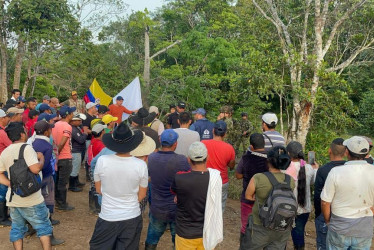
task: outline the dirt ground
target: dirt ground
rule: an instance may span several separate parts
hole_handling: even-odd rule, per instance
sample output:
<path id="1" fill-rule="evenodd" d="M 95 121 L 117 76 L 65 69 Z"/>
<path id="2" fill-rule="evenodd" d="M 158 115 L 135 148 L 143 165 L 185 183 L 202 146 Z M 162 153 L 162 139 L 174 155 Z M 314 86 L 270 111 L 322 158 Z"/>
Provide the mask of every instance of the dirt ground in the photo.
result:
<path id="1" fill-rule="evenodd" d="M 89 241 L 93 232 L 97 216 L 89 212 L 88 205 L 88 190 L 89 186 L 87 183 L 83 192 L 78 193 L 68 192 L 68 203 L 75 206 L 75 210 L 67 212 L 56 212 L 53 217 L 61 221 L 61 224 L 54 227 L 54 233 L 57 238 L 65 239 L 65 243 L 59 246 L 53 247 L 53 249 L 64 250 L 62 249 L 70 250 L 89 249 Z M 224 241 L 215 249 L 239 249 L 240 214 L 240 201 L 229 199 L 224 214 Z M 306 249 L 315 249 L 315 229 L 313 221 L 309 221 L 306 228 Z M 9 234 L 10 228 L 0 228 L 0 249 L 12 249 L 12 245 L 9 241 Z M 42 248 L 38 239 L 35 235 L 24 240 L 24 249 L 29 250 L 36 250 Z M 172 249 L 170 233 L 166 232 L 159 242 L 158 249 Z M 146 235 L 148 224 L 147 216 L 144 216 L 142 236 L 140 242 L 140 249 L 144 249 Z M 292 249 L 292 242 L 289 242 L 288 249 Z"/>

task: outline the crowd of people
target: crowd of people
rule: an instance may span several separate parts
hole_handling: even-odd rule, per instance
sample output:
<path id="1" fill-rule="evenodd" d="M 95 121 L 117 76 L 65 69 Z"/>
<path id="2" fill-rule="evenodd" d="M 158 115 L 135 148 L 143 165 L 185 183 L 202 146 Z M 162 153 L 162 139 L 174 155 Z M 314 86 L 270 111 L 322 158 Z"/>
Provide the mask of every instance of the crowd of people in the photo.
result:
<path id="1" fill-rule="evenodd" d="M 149 222 L 144 249 L 156 249 L 160 239 L 166 231 L 170 232 L 173 246 L 177 249 L 215 249 L 223 239 L 223 214 L 228 196 L 229 170 L 235 170 L 236 179 L 242 179 L 241 210 L 240 241 L 240 249 L 286 249 L 287 241 L 292 238 L 294 249 L 305 249 L 305 225 L 314 207 L 317 249 L 370 249 L 373 231 L 374 181 L 372 177 L 374 173 L 373 158 L 369 155 L 373 145 L 370 137 L 354 136 L 346 140 L 337 138 L 331 142 L 328 153 L 331 161 L 321 167 L 312 159 L 306 159 L 302 145 L 296 141 L 287 142 L 276 129 L 278 118 L 273 112 L 262 115 L 262 133 L 255 133 L 246 113 L 242 113 L 241 122 L 232 122 L 232 107 L 222 106 L 216 121 L 208 121 L 204 107 L 188 112 L 183 101 L 171 106 L 164 125 L 158 107 L 152 106 L 148 109 L 130 110 L 123 106 L 123 99 L 120 95 L 110 107 L 90 102 L 85 104 L 74 90 L 68 100 L 60 104 L 58 98 L 45 95 L 40 103 L 33 97 L 25 99 L 16 88 L 0 112 L 0 225 L 10 227 L 10 239 L 15 249 L 23 249 L 23 237 L 36 233 L 44 250 L 56 245 L 63 244 L 64 240 L 54 237 L 53 227 L 61 222 L 51 218 L 55 210 L 68 211 L 75 209 L 67 200 L 68 192 L 82 192 L 86 181 L 90 183 L 88 197 L 90 210 L 99 215 L 89 244 L 91 249 L 138 249 L 143 225 L 143 216 L 149 216 Z M 85 170 L 85 182 L 79 174 L 82 166 Z M 124 113 L 132 115 L 125 121 L 121 121 Z M 237 153 L 245 151 L 238 162 Z"/>

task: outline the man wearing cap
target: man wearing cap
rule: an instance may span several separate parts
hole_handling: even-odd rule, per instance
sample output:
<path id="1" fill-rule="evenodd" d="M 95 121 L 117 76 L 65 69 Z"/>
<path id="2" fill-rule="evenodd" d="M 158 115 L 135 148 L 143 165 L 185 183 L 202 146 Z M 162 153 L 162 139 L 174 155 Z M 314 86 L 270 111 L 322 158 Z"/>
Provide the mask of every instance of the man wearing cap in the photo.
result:
<path id="1" fill-rule="evenodd" d="M 87 156 L 87 151 L 89 146 L 91 142 L 92 136 L 91 127 L 92 129 L 91 122 L 98 117 L 96 117 L 98 111 L 95 103 L 91 102 L 90 102 L 86 104 L 86 110 L 87 110 L 85 114 L 86 115 L 86 119 L 82 121 L 83 128 L 88 134 L 86 141 L 86 154 Z M 85 165 L 86 175 L 86 181 L 90 181 L 89 168 L 89 166 L 86 161 Z"/>
<path id="2" fill-rule="evenodd" d="M 142 219 L 139 202 L 146 197 L 148 182 L 147 164 L 144 161 L 130 155 L 131 151 L 137 148 L 143 139 L 143 133 L 139 130 L 132 130 L 124 123 L 120 123 L 112 134 L 104 134 L 103 141 L 106 147 L 117 153 L 110 155 L 104 155 L 98 158 L 94 173 L 94 177 L 96 189 L 102 196 L 102 201 L 101 210 L 90 243 L 90 250 L 113 249 L 139 249 L 139 244 L 142 227 Z"/>
<path id="3" fill-rule="evenodd" d="M 262 117 L 262 128 L 265 141 L 265 149 L 267 153 L 272 147 L 277 146 L 285 146 L 285 139 L 280 133 L 275 130 L 278 120 L 277 116 L 273 113 L 265 113 Z"/>
<path id="4" fill-rule="evenodd" d="M 112 132 L 118 119 L 117 117 L 113 117 L 112 115 L 108 114 L 107 114 L 103 116 L 101 120 L 106 126 L 107 124 L 107 128 L 105 128 L 105 133 L 109 133 Z"/>
<path id="5" fill-rule="evenodd" d="M 72 128 L 69 123 L 73 117 L 73 112 L 75 112 L 77 108 L 73 107 L 63 106 L 60 111 L 61 120 L 57 122 L 52 130 L 52 134 L 58 153 L 57 157 L 58 161 L 56 175 L 56 192 L 55 196 L 57 207 L 57 209 L 64 210 L 72 210 L 75 208 L 68 205 L 67 200 L 67 184 L 73 167 L 72 162 L 71 140 L 72 132 Z"/>
<path id="6" fill-rule="evenodd" d="M 158 119 L 159 115 L 159 109 L 155 106 L 151 106 L 149 109 L 149 113 L 153 113 L 152 112 L 156 113 L 156 116 L 152 122 L 151 121 L 150 128 L 151 128 L 158 133 L 159 137 L 165 129 L 164 126 L 164 124 Z"/>
<path id="7" fill-rule="evenodd" d="M 204 108 L 199 108 L 191 113 L 194 115 L 195 121 L 190 127 L 190 131 L 191 130 L 198 132 L 200 136 L 200 140 L 205 140 L 212 139 L 213 137 L 213 132 L 214 124 L 208 120 L 205 116 L 206 116 L 206 112 Z"/>
<path id="8" fill-rule="evenodd" d="M 75 107 L 78 113 L 84 113 L 85 111 L 85 104 L 83 100 L 78 98 L 77 91 L 72 91 L 71 93 L 71 97 L 67 100 L 62 103 L 62 105 L 67 105 L 69 107 Z"/>
<path id="9" fill-rule="evenodd" d="M 17 107 L 12 107 L 8 109 L 6 113 L 10 118 L 10 122 L 22 122 L 24 111 L 24 110 L 16 108 Z M 30 119 L 29 116 L 28 119 Z"/>
<path id="10" fill-rule="evenodd" d="M 2 109 L 0 109 L 0 156 L 4 149 L 6 148 L 13 143 L 11 141 L 8 137 L 6 132 L 5 131 L 6 126 L 9 124 L 10 119 Z M 6 193 L 8 189 L 8 186 L 0 184 L 0 225 L 3 226 L 11 226 L 11 222 L 9 219 L 8 211 L 8 207 L 6 205 Z"/>
<path id="11" fill-rule="evenodd" d="M 198 132 L 190 130 L 189 128 L 191 123 L 191 117 L 189 113 L 187 112 L 182 112 L 179 114 L 178 121 L 181 127 L 173 130 L 178 134 L 178 142 L 177 147 L 175 151 L 175 153 L 184 155 L 184 156 L 188 157 L 188 150 L 190 146 L 193 142 L 199 142 L 200 140 L 200 136 Z"/>
<path id="12" fill-rule="evenodd" d="M 132 125 L 134 128 L 142 130 L 146 135 L 150 137 L 155 141 L 157 150 L 159 147 L 160 149 L 160 140 L 157 132 L 147 126 L 154 120 L 155 116 L 156 118 L 156 114 L 155 112 L 149 113 L 148 110 L 144 108 L 140 108 L 137 113 L 133 116 L 131 116 Z"/>
<path id="13" fill-rule="evenodd" d="M 327 241 L 327 249 L 370 249 L 372 241 L 373 233 L 374 181 L 374 168 L 364 160 L 369 150 L 369 144 L 366 139 L 359 136 L 354 136 L 349 139 L 344 141 L 343 144 L 346 148 L 346 154 L 348 161 L 343 165 L 332 169 L 328 175 L 326 182 L 321 194 L 321 202 L 323 216 L 328 226 Z"/>
<path id="14" fill-rule="evenodd" d="M 234 122 L 232 116 L 233 110 L 231 106 L 225 105 L 221 107 L 220 112 L 220 113 L 217 118 L 217 121 L 221 121 L 220 120 L 225 122 L 227 126 L 226 137 L 225 135 L 224 141 L 232 145 L 234 145 L 237 138 L 236 133 L 237 135 L 237 131 L 234 130 Z"/>
<path id="15" fill-rule="evenodd" d="M 170 187 L 174 180 L 175 174 L 180 171 L 189 171 L 190 167 L 185 156 L 177 154 L 174 152 L 177 146 L 178 133 L 171 129 L 167 129 L 162 133 L 160 138 L 162 147 L 160 151 L 151 154 L 148 158 L 148 171 L 151 182 L 151 195 L 150 210 L 149 223 L 146 241 L 146 249 L 155 249 L 160 239 L 169 224 L 173 245 L 175 241 L 175 221 L 176 205 L 174 202 L 174 196 L 170 191 Z"/>
<path id="16" fill-rule="evenodd" d="M 28 114 L 30 111 L 31 110 L 35 110 L 37 103 L 36 99 L 33 97 L 31 97 L 27 99 L 27 104 L 26 102 L 27 108 L 24 110 L 23 115 L 22 121 L 25 125 L 29 119 Z"/>
<path id="17" fill-rule="evenodd" d="M 122 121 L 122 117 L 123 113 L 130 114 L 130 115 L 134 113 L 134 111 L 131 111 L 127 109 L 127 108 L 123 106 L 123 102 L 124 100 L 122 96 L 117 96 L 116 101 L 116 103 L 114 104 L 109 105 L 109 114 L 111 114 L 113 116 L 118 118 L 118 123 L 121 123 Z"/>
<path id="18" fill-rule="evenodd" d="M 179 128 L 180 126 L 178 122 L 178 117 L 180 113 L 185 111 L 186 105 L 184 102 L 179 102 L 176 108 L 176 112 L 172 113 L 168 116 L 167 127 L 168 128 L 173 128 L 171 129 Z"/>
<path id="19" fill-rule="evenodd" d="M 39 110 L 41 114 L 43 112 L 45 111 L 40 111 L 40 106 L 44 104 L 48 106 L 48 108 L 51 100 L 51 99 L 48 95 L 44 95 L 42 101 L 42 103 L 37 104 L 36 108 L 35 108 L 38 112 Z M 47 110 L 46 106 L 44 106 L 44 110 Z"/>
<path id="20" fill-rule="evenodd" d="M 52 222 L 52 214 L 54 213 L 55 197 L 55 185 L 53 177 L 54 171 L 54 166 L 51 165 L 51 161 L 53 149 L 52 145 L 50 143 L 50 136 L 52 132 L 53 125 L 44 120 L 35 123 L 34 129 L 36 134 L 35 139 L 32 145 L 35 151 L 43 154 L 44 158 L 44 164 L 42 170 L 43 179 L 42 180 L 42 185 L 41 189 L 45 204 L 49 210 L 51 224 Z M 65 241 L 63 240 L 56 239 L 52 232 L 51 241 L 51 245 L 53 246 L 62 244 Z M 56 220 L 57 224 L 60 222 Z"/>
<path id="21" fill-rule="evenodd" d="M 321 211 L 321 193 L 322 191 L 329 173 L 332 169 L 338 166 L 344 165 L 346 161 L 344 159 L 346 149 L 344 145 L 343 146 L 344 139 L 340 138 L 336 138 L 331 142 L 328 152 L 330 161 L 318 169 L 314 186 L 314 201 L 315 219 L 315 223 L 317 238 L 316 236 L 317 249 L 323 250 L 327 249 L 326 246 L 326 238 L 328 229 Z"/>
<path id="22" fill-rule="evenodd" d="M 231 144 L 225 142 L 224 139 L 227 129 L 227 124 L 223 121 L 218 121 L 214 124 L 213 135 L 213 139 L 201 141 L 206 145 L 208 151 L 208 155 L 207 166 L 220 171 L 222 180 L 222 211 L 224 211 L 226 203 L 228 192 L 229 183 L 228 172 L 228 168 L 234 169 L 235 163 L 235 151 Z"/>
<path id="23" fill-rule="evenodd" d="M 79 173 L 82 162 L 82 155 L 86 148 L 87 129 L 81 128 L 82 121 L 86 119 L 86 115 L 79 113 L 75 114 L 69 124 L 72 126 L 72 134 L 71 138 L 72 146 L 72 161 L 73 167 L 70 175 L 69 182 L 69 190 L 74 192 L 78 192 L 82 191 L 82 187 L 84 186 L 84 183 L 79 182 Z"/>
<path id="24" fill-rule="evenodd" d="M 191 171 L 185 172 L 178 172 L 171 187 L 171 191 L 176 195 L 177 208 L 176 217 L 176 239 L 175 241 L 176 249 L 214 249 L 218 243 L 223 240 L 223 220 L 222 215 L 221 200 L 212 198 L 221 196 L 222 188 L 222 181 L 218 170 L 207 168 L 207 150 L 204 144 L 200 142 L 193 142 L 189 148 L 188 153 L 188 160 L 191 166 Z M 205 226 L 205 235 L 203 232 Z"/>
<path id="25" fill-rule="evenodd" d="M 105 133 L 104 129 L 107 128 L 107 125 L 103 125 L 103 124 L 98 123 L 94 125 L 92 129 L 92 134 L 93 136 L 91 141 L 92 147 L 92 153 L 94 158 L 97 154 L 99 154 L 102 149 L 106 147 L 102 141 L 102 138 Z"/>
<path id="26" fill-rule="evenodd" d="M 43 249 L 51 249 L 51 244 L 50 237 L 52 234 L 52 227 L 49 218 L 49 213 L 40 190 L 26 197 L 22 197 L 14 193 L 10 201 L 11 191 L 9 188 L 7 194 L 7 204 L 9 207 L 12 220 L 12 227 L 10 231 L 10 241 L 13 243 L 14 249 L 23 249 L 23 239 L 27 230 L 26 221 L 28 221 L 36 231 L 41 243 Z M 13 177 L 9 175 L 9 169 L 18 158 L 22 146 L 25 145 L 23 153 L 24 159 L 28 167 L 29 171 L 36 175 L 40 173 L 44 165 L 44 158 L 42 153 L 36 152 L 30 145 L 26 145 L 27 137 L 23 124 L 18 122 L 8 124 L 6 131 L 7 135 L 12 142 L 10 146 L 3 151 L 0 157 L 0 183 L 4 185 L 10 186 L 10 181 Z M 9 179 L 3 174 L 6 172 L 8 173 Z"/>
<path id="27" fill-rule="evenodd" d="M 25 106 L 27 101 L 23 96 L 19 96 L 18 101 L 18 103 L 16 105 L 17 108 L 24 109 Z"/>
<path id="28" fill-rule="evenodd" d="M 235 129 L 239 132 L 238 137 L 234 146 L 235 150 L 237 150 L 237 153 L 241 152 L 241 154 L 246 152 L 249 146 L 249 139 L 250 135 L 253 130 L 253 127 L 251 123 L 248 119 L 248 113 L 242 111 L 241 115 L 242 119 L 237 123 L 237 127 Z"/>
<path id="29" fill-rule="evenodd" d="M 37 121 L 44 120 L 45 120 L 50 123 L 53 124 L 53 122 L 54 124 L 53 119 L 56 118 L 56 114 L 51 114 L 43 113 L 39 115 Z"/>

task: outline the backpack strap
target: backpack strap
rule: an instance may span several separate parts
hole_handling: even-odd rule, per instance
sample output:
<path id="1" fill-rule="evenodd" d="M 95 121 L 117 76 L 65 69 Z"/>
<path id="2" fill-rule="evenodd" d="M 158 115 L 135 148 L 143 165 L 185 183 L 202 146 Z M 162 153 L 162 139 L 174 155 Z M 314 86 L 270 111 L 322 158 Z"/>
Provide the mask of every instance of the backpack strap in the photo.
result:
<path id="1" fill-rule="evenodd" d="M 278 183 L 279 185 L 279 182 L 271 172 L 264 172 L 263 174 L 268 178 L 273 187 L 277 185 Z"/>
<path id="2" fill-rule="evenodd" d="M 22 145 L 19 152 L 19 156 L 18 159 L 24 159 L 24 152 L 25 148 L 28 144 L 27 145 L 26 143 Z"/>
<path id="3" fill-rule="evenodd" d="M 272 141 L 269 136 L 264 133 L 262 134 L 268 139 L 271 144 L 272 148 L 274 146 Z"/>

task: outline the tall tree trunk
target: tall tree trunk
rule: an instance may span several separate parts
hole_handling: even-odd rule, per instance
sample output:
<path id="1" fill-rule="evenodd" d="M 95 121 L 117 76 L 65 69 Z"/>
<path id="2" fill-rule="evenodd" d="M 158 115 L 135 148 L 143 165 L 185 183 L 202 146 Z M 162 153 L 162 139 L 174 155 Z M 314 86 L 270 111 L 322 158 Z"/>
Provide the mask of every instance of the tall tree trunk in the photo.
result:
<path id="1" fill-rule="evenodd" d="M 5 103 L 6 102 L 8 98 L 7 83 L 7 55 L 6 40 L 4 36 L 3 35 L 0 39 L 0 44 L 1 64 L 1 69 L 0 88 L 0 98 L 1 102 Z"/>
<path id="2" fill-rule="evenodd" d="M 24 47 L 25 46 L 24 41 L 21 37 L 19 37 L 18 42 L 18 48 L 16 57 L 15 62 L 14 80 L 13 85 L 13 89 L 19 89 L 20 87 L 20 77 L 21 75 L 23 58 L 25 50 Z"/>
<path id="3" fill-rule="evenodd" d="M 145 85 L 143 90 L 142 97 L 143 105 L 146 107 L 150 106 L 148 104 L 150 89 L 150 54 L 149 35 L 149 27 L 147 26 L 145 30 L 144 52 L 144 69 L 143 78 L 145 82 Z"/>
<path id="4" fill-rule="evenodd" d="M 31 53 L 29 60 L 28 60 L 27 77 L 24 84 L 22 92 L 22 96 L 24 97 L 26 96 L 28 87 L 30 82 L 31 76 L 32 59 Z"/>

